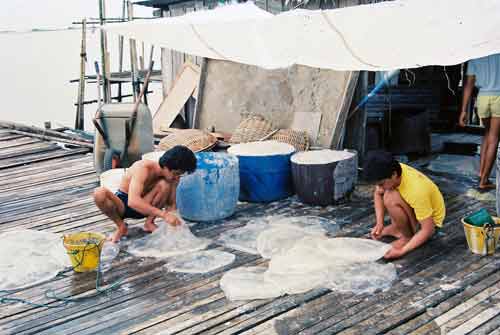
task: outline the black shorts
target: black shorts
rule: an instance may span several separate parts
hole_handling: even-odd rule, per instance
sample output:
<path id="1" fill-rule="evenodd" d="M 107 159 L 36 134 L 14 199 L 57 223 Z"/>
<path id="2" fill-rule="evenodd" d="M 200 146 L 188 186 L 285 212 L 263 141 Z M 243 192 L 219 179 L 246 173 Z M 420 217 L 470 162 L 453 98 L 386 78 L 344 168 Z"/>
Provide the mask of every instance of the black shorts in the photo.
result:
<path id="1" fill-rule="evenodd" d="M 145 218 L 146 216 L 139 212 L 128 206 L 128 194 L 119 190 L 114 194 L 123 202 L 125 210 L 123 216 L 123 218 L 127 218 L 138 219 Z"/>

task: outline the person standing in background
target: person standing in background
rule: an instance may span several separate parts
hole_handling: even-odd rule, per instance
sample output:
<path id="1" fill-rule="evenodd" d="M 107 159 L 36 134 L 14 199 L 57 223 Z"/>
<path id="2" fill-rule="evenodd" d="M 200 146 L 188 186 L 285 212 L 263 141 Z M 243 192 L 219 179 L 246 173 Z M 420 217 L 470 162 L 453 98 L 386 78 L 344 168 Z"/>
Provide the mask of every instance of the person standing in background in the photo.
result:
<path id="1" fill-rule="evenodd" d="M 459 123 L 460 127 L 465 127 L 466 115 L 466 110 L 475 85 L 479 90 L 477 102 L 477 111 L 485 130 L 480 152 L 479 187 L 480 190 L 487 190 L 495 188 L 495 185 L 490 182 L 489 177 L 496 158 L 500 132 L 500 54 L 493 54 L 493 55 L 471 60 L 468 63 L 464 87 Z"/>

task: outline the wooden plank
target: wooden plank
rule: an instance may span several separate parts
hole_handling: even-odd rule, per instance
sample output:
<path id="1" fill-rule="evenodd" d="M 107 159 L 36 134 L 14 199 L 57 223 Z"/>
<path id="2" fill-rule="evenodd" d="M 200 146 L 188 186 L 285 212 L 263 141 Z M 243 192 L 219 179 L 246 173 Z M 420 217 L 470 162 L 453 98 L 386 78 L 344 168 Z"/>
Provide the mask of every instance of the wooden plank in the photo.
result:
<path id="1" fill-rule="evenodd" d="M 53 151 L 62 149 L 57 145 L 52 143 L 43 142 L 31 145 L 21 149 L 17 149 L 15 148 L 6 150 L 0 154 L 0 160 L 3 161 L 22 156 L 30 155 L 47 152 Z"/>
<path id="2" fill-rule="evenodd" d="M 77 185 L 69 189 L 65 189 L 62 191 L 57 192 L 53 192 L 52 196 L 49 200 L 45 195 L 40 195 L 37 197 L 33 197 L 30 201 L 22 200 L 15 202 L 11 202 L 7 205 L 3 205 L 0 209 L 0 213 L 3 214 L 10 212 L 27 209 L 39 209 L 50 205 L 54 203 L 61 203 L 70 199 L 70 201 L 83 194 L 88 195 L 90 191 L 96 187 L 96 183 L 91 183 L 87 185 Z"/>
<path id="3" fill-rule="evenodd" d="M 81 163 L 85 163 L 92 162 L 91 156 L 82 154 L 78 155 L 64 156 L 60 158 L 56 157 L 50 160 L 40 161 L 33 164 L 26 165 L 4 169 L 0 173 L 0 181 L 4 181 L 21 176 L 28 175 L 34 175 L 40 172 L 46 171 L 52 168 L 56 170 L 66 166 L 71 167 L 76 167 Z"/>
<path id="4" fill-rule="evenodd" d="M 46 141 L 54 141 L 66 144 L 72 146 L 81 147 L 85 147 L 89 149 L 93 149 L 93 143 L 89 142 L 85 139 L 81 138 L 83 139 L 79 141 L 71 140 L 69 140 L 65 138 L 55 137 L 47 135 L 35 134 L 16 130 L 12 131 L 17 134 L 28 136 Z"/>
<path id="5" fill-rule="evenodd" d="M 461 286 L 455 290 L 445 291 L 441 290 L 440 285 L 442 284 L 441 280 L 434 280 L 417 292 L 413 292 L 408 296 L 403 299 L 398 299 L 398 301 L 378 311 L 369 318 L 351 325 L 349 329 L 342 325 L 340 329 L 345 330 L 341 333 L 348 334 L 358 333 L 361 331 L 367 334 L 376 334 L 390 330 L 411 319 L 425 312 L 426 308 L 434 306 L 446 300 L 458 292 L 463 291 L 466 286 L 478 282 L 497 270 L 495 267 L 490 265 L 488 260 L 483 258 L 469 266 L 460 269 L 460 271 L 448 277 L 457 281 L 463 278 L 461 282 Z M 330 327 L 327 332 L 333 331 Z M 408 301 L 413 301 L 409 305 Z M 332 329 L 339 329 L 335 327 Z"/>
<path id="6" fill-rule="evenodd" d="M 500 314 L 500 303 L 497 303 L 492 307 L 482 312 L 476 316 L 459 327 L 458 327 L 447 333 L 449 335 L 460 335 L 469 333 L 483 324 L 487 322 Z"/>
<path id="7" fill-rule="evenodd" d="M 38 302 L 48 302 L 52 303 L 55 301 L 46 299 L 45 293 L 47 289 L 53 289 L 55 293 L 61 296 L 74 297 L 85 293 L 91 291 L 95 288 L 95 273 L 82 273 L 80 274 L 70 273 L 64 277 L 60 277 L 32 288 L 16 292 L 14 296 L 20 298 Z M 147 282 L 147 275 L 151 276 L 165 262 L 150 258 L 144 259 L 140 268 L 132 266 L 138 261 L 133 257 L 121 254 L 113 264 L 113 270 L 104 276 L 104 281 L 110 283 L 124 277 L 123 284 L 131 284 L 137 281 L 140 286 Z M 0 311 L 0 326 L 12 328 L 16 328 L 20 331 L 35 327 L 37 320 L 47 315 L 51 321 L 60 317 L 59 313 L 64 312 L 64 309 L 55 309 L 42 308 L 24 305 L 11 305 L 8 310 L 4 310 Z M 93 300 L 88 300 L 76 304 L 72 304 L 67 307 L 69 309 L 85 308 L 86 304 L 92 304 Z M 101 296 L 96 300 L 106 301 L 110 300 L 121 292 L 111 292 L 111 297 Z M 43 328 L 43 321 L 39 323 Z M 130 294 L 129 291 L 124 294 Z"/>
<path id="8" fill-rule="evenodd" d="M 153 128 L 155 133 L 157 133 L 164 128 L 169 128 L 179 113 L 186 102 L 193 93 L 198 83 L 200 75 L 200 70 L 196 65 L 189 63 L 185 63 L 175 80 L 168 94 L 163 100 L 153 118 Z"/>
<path id="9" fill-rule="evenodd" d="M 10 141 L 0 142 L 0 152 L 1 152 L 5 149 L 16 147 L 19 147 L 41 142 L 40 140 L 32 138 L 33 137 L 21 137 L 21 138 L 14 140 Z"/>
<path id="10" fill-rule="evenodd" d="M 94 170 L 92 166 L 82 166 L 81 168 L 65 169 L 56 170 L 52 171 L 52 179 L 50 178 L 51 176 L 49 172 L 44 173 L 38 178 L 20 177 L 3 185 L 0 190 L 8 190 L 12 193 L 14 190 L 21 191 L 28 189 L 26 188 L 31 188 L 37 185 L 43 185 L 47 183 L 52 183 L 61 181 L 67 179 L 72 178 L 76 178 L 84 176 L 91 175 L 97 180 L 97 177 Z M 54 177 L 55 174 L 58 177 Z"/>
<path id="11" fill-rule="evenodd" d="M 95 205 L 90 197 L 89 198 L 79 199 L 74 199 L 73 201 L 69 201 L 63 204 L 54 204 L 45 208 L 20 212 L 9 215 L 2 216 L 0 223 L 0 231 L 8 227 L 8 223 L 22 224 L 33 221 L 33 217 L 40 221 L 48 219 L 59 220 L 67 219 L 72 212 L 82 208 L 87 208 L 96 206 Z"/>
<path id="12" fill-rule="evenodd" d="M 475 335 L 500 335 L 500 315 L 498 315 L 493 318 L 489 320 L 479 327 L 475 329 L 472 333 Z"/>
<path id="13" fill-rule="evenodd" d="M 90 325 L 90 329 L 77 325 L 66 330 L 69 334 L 75 331 L 80 334 L 111 333 L 121 332 L 125 331 L 128 332 L 127 326 L 135 325 L 156 316 L 161 314 L 176 315 L 190 309 L 193 302 L 199 299 L 217 299 L 217 292 L 221 292 L 218 286 L 219 275 L 211 278 L 210 283 L 203 285 L 196 284 L 187 291 L 185 286 L 181 288 L 175 294 L 164 292 L 170 296 L 173 295 L 173 299 L 166 299 L 160 302 L 155 306 L 151 306 L 151 302 L 145 299 L 141 299 L 126 309 L 126 313 L 131 317 L 127 318 L 119 309 L 116 309 L 116 314 L 108 312 L 105 318 L 98 324 L 94 323 Z"/>
<path id="14" fill-rule="evenodd" d="M 494 280 L 500 280 L 500 274 L 495 274 L 478 283 L 478 284 L 466 289 L 465 291 L 435 307 L 430 311 L 425 314 L 428 314 L 437 316 L 432 321 L 417 329 L 412 333 L 417 334 L 423 334 L 428 333 L 433 330 L 442 330 L 455 328 L 450 321 L 459 317 L 474 307 L 500 291 L 500 282 Z M 459 297 L 463 302 L 450 309 L 449 309 L 449 305 L 453 304 L 458 299 L 455 297 Z M 468 299 L 463 299 L 472 291 L 478 293 Z M 396 329 L 391 332 L 396 333 L 405 328 L 399 327 Z M 449 310 L 440 315 L 439 314 L 442 310 L 448 308 Z M 493 286 L 488 286 L 491 285 L 493 280 Z M 484 282 L 488 285 L 485 287 Z"/>
<path id="15" fill-rule="evenodd" d="M 65 190 L 65 191 L 76 188 L 81 187 L 77 184 L 75 185 L 76 180 L 69 178 L 57 183 L 46 183 L 44 187 L 44 195 L 48 193 L 56 192 Z M 0 195 L 0 201 L 4 204 L 21 201 L 25 201 L 31 197 L 35 197 L 40 194 L 38 189 L 34 189 L 22 193 L 24 194 L 14 193 L 16 195 Z M 95 174 L 85 173 L 82 178 L 78 181 L 85 185 L 95 185 L 94 187 L 98 185 Z"/>
<path id="16" fill-rule="evenodd" d="M 423 314 L 417 317 L 387 333 L 393 335 L 414 332 L 414 334 L 429 334 L 439 329 L 439 326 L 456 316 L 456 311 L 463 309 L 458 306 L 471 303 L 468 301 L 477 301 L 478 296 L 481 300 L 481 296 L 485 290 L 489 290 L 490 286 L 497 284 L 500 277 L 500 273 L 496 273 L 486 278 L 477 284 L 467 288 L 462 292 L 458 294 L 438 305 L 430 309 Z M 449 320 L 442 319 L 436 322 L 435 320 L 440 318 L 445 318 Z"/>
<path id="17" fill-rule="evenodd" d="M 196 89 L 196 93 L 193 93 L 196 99 L 194 109 L 192 120 L 191 128 L 199 128 L 199 116 L 203 103 L 203 94 L 205 89 L 205 85 L 207 76 L 207 64 L 208 60 L 205 58 L 201 58 L 200 71 L 200 78 Z"/>
<path id="18" fill-rule="evenodd" d="M 216 333 L 226 328 L 228 333 L 242 331 L 241 325 L 245 323 L 241 322 L 247 319 L 246 324 L 250 326 L 253 323 L 257 323 L 255 315 L 259 317 L 265 316 L 269 317 L 269 313 L 275 313 L 279 315 L 279 312 L 291 306 L 287 303 L 289 302 L 281 303 L 277 301 L 268 304 L 268 301 L 243 302 L 236 308 L 231 308 L 219 311 L 220 316 L 211 320 L 208 325 L 204 324 L 198 326 L 193 323 L 195 327 L 194 329 L 188 327 L 185 331 L 186 334 L 198 333 L 198 332 L 206 334 Z M 303 301 L 299 294 L 290 298 L 295 304 L 308 309 L 309 304 Z M 264 306 L 269 311 L 265 313 L 258 307 Z M 320 290 L 312 293 L 320 296 L 324 293 Z M 232 325 L 237 325 L 237 328 L 230 328 Z M 234 317 L 238 315 L 238 319 Z M 209 327 L 208 331 L 205 327 Z"/>
<path id="19" fill-rule="evenodd" d="M 79 305 L 59 310 L 57 314 L 48 313 L 40 321 L 40 317 L 25 324 L 30 328 L 30 333 L 36 332 L 39 334 L 55 332 L 61 334 L 80 330 L 84 333 L 103 333 L 98 330 L 111 326 L 107 323 L 116 323 L 123 325 L 126 320 L 130 319 L 135 315 L 146 315 L 157 307 L 159 303 L 164 304 L 167 308 L 174 309 L 180 305 L 187 294 L 194 294 L 210 283 L 216 283 L 221 272 L 217 271 L 213 274 L 189 276 L 183 281 L 174 280 L 176 275 L 172 273 L 166 273 L 160 269 L 156 269 L 163 274 L 152 280 L 145 279 L 146 285 L 142 284 L 135 290 L 130 286 L 129 291 L 115 292 L 115 297 L 111 300 L 100 297 L 92 301 L 85 302 Z M 245 264 L 252 258 L 238 258 L 234 266 Z M 100 310 L 100 323 L 96 324 L 94 314 Z M 166 297 L 159 300 L 154 297 Z M 158 302 L 152 304 L 152 299 Z M 23 330 L 18 328 L 17 332 Z M 75 320 L 77 322 L 69 322 Z"/>
<path id="20" fill-rule="evenodd" d="M 94 169 L 92 165 L 88 164 L 77 168 L 71 167 L 44 172 L 37 175 L 35 180 L 32 175 L 17 177 L 19 178 L 13 178 L 3 183 L 0 187 L 0 191 L 7 191 L 22 190 L 28 187 L 32 187 L 36 185 L 42 185 L 48 182 L 55 182 L 66 179 L 72 177 L 73 178 L 89 174 L 93 174 L 96 178 Z M 55 174 L 57 177 L 53 178 Z"/>
<path id="21" fill-rule="evenodd" d="M 360 316 L 360 311 L 368 314 L 367 307 L 373 305 L 375 308 L 378 301 L 387 301 L 385 296 L 390 294 L 393 299 L 398 296 L 398 290 L 394 293 L 390 292 L 383 295 L 375 297 L 375 301 L 368 299 L 367 301 L 365 296 L 348 298 L 344 294 L 342 297 L 342 307 L 337 306 L 339 299 L 338 294 L 333 293 L 324 297 L 325 301 L 319 304 L 316 309 L 309 304 L 305 304 L 292 314 L 291 320 L 294 320 L 293 316 L 301 316 L 301 318 L 293 323 L 298 330 L 303 330 L 308 327 L 313 327 L 305 331 L 312 334 L 337 323 L 349 316 Z M 451 252 L 457 248 L 457 243 L 463 242 L 463 237 L 457 238 L 457 235 L 449 235 L 450 238 L 456 237 L 444 243 L 437 239 L 430 242 L 428 246 L 420 249 L 416 252 L 396 262 L 400 264 L 409 263 L 402 269 L 406 269 L 404 273 L 400 273 L 400 281 L 406 277 L 405 272 L 413 277 L 415 276 L 415 271 L 430 271 L 429 262 L 435 266 L 436 261 L 444 262 L 438 257 L 447 257 L 444 259 L 451 259 L 455 260 L 458 258 Z M 290 327 L 289 332 L 296 332 L 295 328 Z M 287 314 L 282 314 L 283 319 L 287 320 Z M 428 259 L 430 260 L 419 263 L 420 258 L 424 260 Z M 407 288 L 403 286 L 402 290 L 407 292 Z M 438 269 L 434 268 L 434 271 L 439 271 L 439 266 Z"/>
<path id="22" fill-rule="evenodd" d="M 107 283 L 125 276 L 124 286 L 110 294 L 54 310 L 20 305 L 3 305 L 0 311 L 0 332 L 27 334 L 76 333 L 86 334 L 103 333 L 130 333 L 134 331 L 145 334 L 167 333 L 190 334 L 233 333 L 237 332 L 256 333 L 328 333 L 338 331 L 367 334 L 390 331 L 404 333 L 432 324 L 433 320 L 440 317 L 453 330 L 485 334 L 497 329 L 500 321 L 495 309 L 499 293 L 500 274 L 497 261 L 491 262 L 491 258 L 474 256 L 466 248 L 459 220 L 464 213 L 484 206 L 481 202 L 464 197 L 445 194 L 448 213 L 441 235 L 397 262 L 400 280 L 390 291 L 360 296 L 317 290 L 305 294 L 260 301 L 228 302 L 218 286 L 218 279 L 227 269 L 247 264 L 267 264 L 257 256 L 237 252 L 237 262 L 225 269 L 204 275 L 182 275 L 165 272 L 162 267 L 165 262 L 148 258 L 140 259 L 123 252 L 115 262 L 116 267 L 106 275 Z M 91 192 L 98 183 L 92 168 L 92 156 L 82 154 L 58 158 L 57 152 L 34 154 L 47 160 L 0 170 L 0 224 L 0 231 L 21 228 L 37 229 L 62 234 L 72 231 L 85 230 L 107 232 L 114 229 L 114 225 L 93 204 Z M 270 204 L 239 204 L 235 217 L 216 224 L 198 223 L 194 228 L 196 235 L 214 238 L 222 232 L 243 225 L 252 218 L 278 214 L 290 216 L 315 215 L 347 222 L 339 236 L 366 236 L 372 227 L 374 218 L 371 201 L 361 201 L 323 208 L 307 206 L 298 202 L 296 197 Z M 71 274 L 67 277 L 18 292 L 15 296 L 45 303 L 44 291 L 53 287 L 59 295 L 84 296 L 94 292 L 94 274 Z M 443 292 L 441 287 L 443 276 L 447 276 L 445 281 L 461 280 L 459 288 Z M 455 182 L 453 175 L 439 179 L 440 186 Z M 422 284 L 410 287 L 401 282 L 405 279 Z M 463 180 L 464 187 L 471 187 L 473 181 Z M 131 220 L 131 224 L 142 224 L 143 220 Z M 31 155 L 20 155 L 24 160 Z"/>
<path id="23" fill-rule="evenodd" d="M 247 331 L 269 333 L 276 328 L 279 333 L 295 333 L 293 328 L 297 323 L 307 325 L 312 321 L 313 324 L 319 320 L 313 317 L 316 315 L 321 315 L 321 311 L 337 312 L 336 315 L 337 322 L 341 320 L 350 320 L 345 316 L 350 316 L 355 318 L 360 314 L 367 313 L 375 310 L 377 306 L 377 302 L 384 301 L 390 301 L 390 296 L 394 296 L 395 293 L 400 294 L 409 288 L 399 283 L 391 288 L 391 292 L 357 296 L 349 294 L 345 295 L 332 292 L 326 295 L 322 295 L 318 300 L 302 301 L 299 296 L 291 296 L 296 303 L 290 306 L 277 304 L 277 300 L 264 309 L 227 322 L 211 329 L 203 333 L 210 334 L 228 334 Z M 270 327 L 260 328 L 259 325 L 293 309 L 299 307 L 309 311 L 307 315 L 288 318 L 278 321 Z M 310 332 L 308 328 L 304 333 L 313 334 L 318 333 L 319 329 L 315 329 Z M 424 280 L 425 269 L 416 274 Z M 328 301 L 328 304 L 321 303 L 315 307 L 315 301 L 323 302 Z M 339 329 L 327 330 L 328 334 L 337 331 Z M 437 273 L 441 269 L 434 268 L 433 271 Z M 450 274 L 455 270 L 448 269 Z M 353 319 L 353 325 L 357 324 Z M 395 290 L 399 288 L 399 292 Z"/>
<path id="24" fill-rule="evenodd" d="M 36 154 L 32 155 L 24 156 L 20 159 L 13 160 L 13 161 L 9 160 L 9 161 L 0 163 L 0 170 L 9 168 L 16 167 L 28 164 L 33 164 L 33 163 L 72 155 L 76 155 L 86 153 L 90 150 L 83 148 L 80 149 L 64 150 L 59 150 L 51 152 L 47 152 L 40 154 Z"/>
<path id="25" fill-rule="evenodd" d="M 0 195 L 0 198 L 2 202 L 2 209 L 10 207 L 18 203 L 22 203 L 31 201 L 31 198 L 35 198 L 46 197 L 50 194 L 54 193 L 54 195 L 58 196 L 57 191 L 68 192 L 77 189 L 90 187 L 94 188 L 99 185 L 94 174 L 85 173 L 82 177 L 68 178 L 58 182 L 52 183 L 45 183 L 38 188 L 26 188 L 22 191 L 14 192 L 10 194 L 9 193 Z M 80 181 L 80 185 L 76 183 Z"/>
<path id="26" fill-rule="evenodd" d="M 69 134 L 51 129 L 42 128 L 34 126 L 28 126 L 21 124 L 13 122 L 4 121 L 0 121 L 0 128 L 6 128 L 10 129 L 10 133 L 17 134 L 18 131 L 22 133 L 26 137 L 27 133 L 31 133 L 30 136 L 40 135 L 45 136 L 60 138 L 61 139 L 65 139 L 73 141 L 86 142 L 91 144 L 91 141 L 80 136 L 76 135 Z"/>
<path id="27" fill-rule="evenodd" d="M 13 134 L 9 136 L 5 136 L 0 138 L 0 142 L 8 141 L 16 139 L 19 139 L 25 137 L 24 135 L 14 134 Z"/>
<path id="28" fill-rule="evenodd" d="M 341 149 L 343 135 L 344 135 L 346 121 L 349 113 L 352 100 L 359 75 L 358 70 L 353 72 L 349 72 L 349 78 L 346 86 L 342 96 L 342 103 L 340 109 L 337 113 L 336 121 L 332 132 L 330 144 L 330 148 L 335 149 Z"/>
<path id="29" fill-rule="evenodd" d="M 500 308 L 500 294 L 497 293 L 491 296 L 485 297 L 480 301 L 479 301 L 469 308 L 465 309 L 462 314 L 456 316 L 452 319 L 443 324 L 443 323 L 438 324 L 441 333 L 446 333 L 458 331 L 464 327 L 468 327 L 467 324 L 472 325 L 471 321 L 478 315 L 486 311 L 492 307 L 495 307 L 495 301 L 497 302 Z M 475 325 L 474 329 L 480 327 L 482 323 Z"/>
<path id="30" fill-rule="evenodd" d="M 88 196 L 95 187 L 95 184 L 91 184 L 91 186 L 87 188 L 79 188 L 75 190 L 74 189 L 52 194 L 49 196 L 44 196 L 42 193 L 39 197 L 28 200 L 22 200 L 14 203 L 4 204 L 0 207 L 0 213 L 8 219 L 10 214 L 16 215 L 16 213 L 22 213 L 26 211 L 34 211 L 60 204 L 65 204 L 76 200 L 79 198 Z"/>

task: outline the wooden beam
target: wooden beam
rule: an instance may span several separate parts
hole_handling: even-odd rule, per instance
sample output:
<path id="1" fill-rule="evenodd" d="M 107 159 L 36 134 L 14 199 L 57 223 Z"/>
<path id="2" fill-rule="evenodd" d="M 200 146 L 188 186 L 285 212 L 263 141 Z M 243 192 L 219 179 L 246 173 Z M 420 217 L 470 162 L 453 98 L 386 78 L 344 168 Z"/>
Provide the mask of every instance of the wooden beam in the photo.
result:
<path id="1" fill-rule="evenodd" d="M 49 136 L 64 139 L 81 142 L 84 142 L 88 144 L 92 144 L 94 142 L 83 138 L 76 135 L 72 135 L 52 130 L 48 129 L 41 128 L 34 126 L 28 126 L 13 122 L 5 121 L 0 121 L 0 128 L 10 129 L 13 131 L 18 131 L 27 133 L 32 134 L 37 134 L 45 136 Z"/>
<path id="2" fill-rule="evenodd" d="M 83 105 L 85 94 L 85 70 L 87 58 L 86 51 L 86 19 L 83 19 L 82 32 L 81 50 L 80 57 L 80 74 L 78 90 L 77 110 L 76 114 L 75 129 L 84 130 L 84 103 Z"/>

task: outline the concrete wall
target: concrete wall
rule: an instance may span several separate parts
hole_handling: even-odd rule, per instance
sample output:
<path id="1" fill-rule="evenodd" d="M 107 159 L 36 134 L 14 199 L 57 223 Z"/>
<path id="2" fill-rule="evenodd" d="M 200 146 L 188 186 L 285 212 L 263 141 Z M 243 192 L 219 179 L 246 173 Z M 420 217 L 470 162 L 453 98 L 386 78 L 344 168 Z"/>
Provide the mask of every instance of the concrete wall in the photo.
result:
<path id="1" fill-rule="evenodd" d="M 322 113 L 319 133 L 317 138 L 312 138 L 312 144 L 330 147 L 332 132 L 337 122 L 339 112 L 345 108 L 344 103 L 350 104 L 350 97 L 345 99 L 352 73 L 298 66 L 277 70 L 265 70 L 257 67 L 224 61 L 207 60 L 206 78 L 201 105 L 198 108 L 198 128 L 203 129 L 209 129 L 213 127 L 218 131 L 232 132 L 246 114 L 259 114 L 264 116 L 278 128 L 287 128 L 291 125 L 295 112 Z"/>

